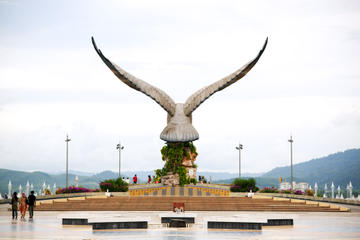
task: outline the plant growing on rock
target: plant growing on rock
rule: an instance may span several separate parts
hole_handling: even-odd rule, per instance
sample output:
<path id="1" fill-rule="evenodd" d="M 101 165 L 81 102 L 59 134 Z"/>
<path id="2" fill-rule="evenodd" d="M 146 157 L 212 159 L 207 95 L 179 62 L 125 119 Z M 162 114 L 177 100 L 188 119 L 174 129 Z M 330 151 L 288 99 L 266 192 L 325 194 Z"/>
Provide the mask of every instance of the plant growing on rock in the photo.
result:
<path id="1" fill-rule="evenodd" d="M 195 168 L 197 167 L 193 162 L 198 154 L 195 147 L 192 142 L 181 142 L 171 143 L 169 142 L 161 149 L 162 159 L 165 163 L 164 168 L 155 170 L 156 177 L 159 178 L 166 175 L 168 172 L 172 172 L 173 174 L 178 173 L 179 175 L 179 182 L 181 186 L 191 183 L 196 183 L 196 179 L 194 180 L 186 175 L 186 169 L 184 165 L 184 161 L 191 161 L 191 165 Z"/>

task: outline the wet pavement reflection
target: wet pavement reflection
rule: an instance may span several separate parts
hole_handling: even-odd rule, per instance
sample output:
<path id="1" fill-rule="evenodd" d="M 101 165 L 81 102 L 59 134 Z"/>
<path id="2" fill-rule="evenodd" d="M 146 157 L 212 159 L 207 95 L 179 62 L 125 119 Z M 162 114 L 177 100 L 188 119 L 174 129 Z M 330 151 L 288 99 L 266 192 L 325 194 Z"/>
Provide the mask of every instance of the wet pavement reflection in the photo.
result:
<path id="1" fill-rule="evenodd" d="M 276 213 L 288 218 L 294 218 L 294 226 L 272 227 L 265 227 L 260 231 L 234 230 L 207 230 L 206 225 L 207 219 L 215 217 L 217 218 L 256 217 L 270 217 L 275 213 L 271 212 L 194 212 L 196 215 L 196 223 L 190 227 L 185 229 L 178 229 L 166 228 L 160 224 L 160 215 L 165 212 L 89 212 L 85 213 L 96 217 L 102 217 L 125 216 L 128 218 L 135 218 L 140 216 L 149 218 L 149 229 L 139 230 L 92 230 L 91 226 L 62 226 L 61 221 L 62 217 L 71 215 L 78 216 L 85 212 L 35 212 L 35 217 L 32 221 L 27 217 L 25 221 L 19 220 L 11 220 L 11 212 L 6 211 L 3 206 L 0 206 L 0 239 L 115 239 L 169 239 L 193 240 L 212 239 L 323 239 L 360 239 L 360 207 L 354 207 L 353 211 L 349 213 L 313 213 Z"/>

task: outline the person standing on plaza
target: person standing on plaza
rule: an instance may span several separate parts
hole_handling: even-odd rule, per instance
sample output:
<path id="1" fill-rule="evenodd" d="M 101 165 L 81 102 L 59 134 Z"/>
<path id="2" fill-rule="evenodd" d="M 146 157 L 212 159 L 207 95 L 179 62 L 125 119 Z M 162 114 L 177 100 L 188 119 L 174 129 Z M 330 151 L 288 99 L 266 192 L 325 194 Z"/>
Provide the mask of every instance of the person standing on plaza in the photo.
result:
<path id="1" fill-rule="evenodd" d="M 20 204 L 19 205 L 21 215 L 21 219 L 25 219 L 26 211 L 27 211 L 27 207 L 28 203 L 27 205 L 28 200 L 24 192 L 23 192 L 19 200 Z"/>
<path id="2" fill-rule="evenodd" d="M 13 221 L 15 219 L 17 219 L 18 203 L 19 201 L 17 196 L 17 192 L 14 192 L 11 200 L 12 210 L 12 217 Z"/>
<path id="3" fill-rule="evenodd" d="M 36 198 L 34 194 L 34 191 L 31 191 L 30 195 L 28 197 L 28 204 L 29 214 L 29 218 L 33 218 L 33 214 L 34 208 L 36 205 Z"/>
<path id="4" fill-rule="evenodd" d="M 133 178 L 133 183 L 136 184 L 137 184 L 137 175 L 135 174 Z"/>
<path id="5" fill-rule="evenodd" d="M 148 184 L 151 184 L 151 177 L 152 176 L 148 175 Z"/>

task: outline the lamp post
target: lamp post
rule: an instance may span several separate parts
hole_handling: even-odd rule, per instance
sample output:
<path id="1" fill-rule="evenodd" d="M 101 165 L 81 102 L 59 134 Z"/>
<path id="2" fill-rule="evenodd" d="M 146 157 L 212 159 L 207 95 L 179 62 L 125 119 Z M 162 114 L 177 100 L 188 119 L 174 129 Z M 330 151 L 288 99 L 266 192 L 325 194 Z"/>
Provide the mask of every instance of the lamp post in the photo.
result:
<path id="1" fill-rule="evenodd" d="M 68 134 L 66 137 L 65 143 L 66 141 L 66 188 L 68 188 L 68 142 L 72 140 L 68 138 Z"/>
<path id="2" fill-rule="evenodd" d="M 120 141 L 118 145 L 117 143 L 116 149 L 118 149 L 119 153 L 119 179 L 121 176 L 121 150 L 124 149 L 124 146 L 121 145 L 121 143 Z"/>
<path id="3" fill-rule="evenodd" d="M 293 140 L 291 135 L 289 140 L 288 140 L 290 143 L 290 150 L 291 166 L 291 190 L 293 190 Z"/>
<path id="4" fill-rule="evenodd" d="M 239 143 L 238 147 L 237 145 L 236 148 L 239 152 L 239 180 L 241 177 L 241 150 L 243 149 L 243 145 Z"/>

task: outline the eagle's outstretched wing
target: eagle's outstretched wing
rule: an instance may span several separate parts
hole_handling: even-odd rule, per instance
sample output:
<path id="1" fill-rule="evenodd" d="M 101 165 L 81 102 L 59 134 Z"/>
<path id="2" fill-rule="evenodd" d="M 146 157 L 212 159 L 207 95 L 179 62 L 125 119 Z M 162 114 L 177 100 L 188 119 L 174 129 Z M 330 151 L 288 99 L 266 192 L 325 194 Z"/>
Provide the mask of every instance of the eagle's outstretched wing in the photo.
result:
<path id="1" fill-rule="evenodd" d="M 119 79 L 130 87 L 145 94 L 154 100 L 166 111 L 172 116 L 175 114 L 175 102 L 163 91 L 151 85 L 146 82 L 141 80 L 130 74 L 113 63 L 104 56 L 101 51 L 97 47 L 94 39 L 92 36 L 92 42 L 95 49 L 98 54 L 103 61 L 110 69 Z"/>
<path id="2" fill-rule="evenodd" d="M 241 68 L 230 75 L 210 85 L 199 90 L 190 96 L 186 101 L 184 105 L 184 113 L 188 116 L 208 98 L 216 92 L 221 90 L 236 82 L 248 73 L 257 62 L 261 56 L 265 49 L 268 41 L 267 37 L 263 46 L 256 58 L 246 64 Z"/>

